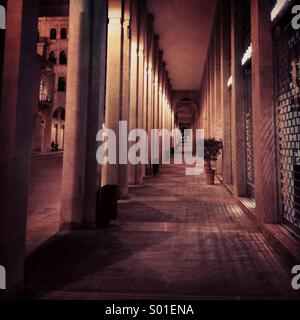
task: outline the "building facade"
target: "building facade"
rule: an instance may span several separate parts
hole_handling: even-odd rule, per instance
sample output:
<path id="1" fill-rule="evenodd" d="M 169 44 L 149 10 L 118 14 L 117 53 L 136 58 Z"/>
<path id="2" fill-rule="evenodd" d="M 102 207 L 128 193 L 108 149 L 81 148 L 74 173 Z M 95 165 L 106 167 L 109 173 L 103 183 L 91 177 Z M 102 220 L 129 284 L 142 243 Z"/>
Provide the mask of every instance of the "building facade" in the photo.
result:
<path id="1" fill-rule="evenodd" d="M 299 234 L 299 95 L 299 30 L 293 29 L 291 22 L 293 18 L 292 11 L 295 2 L 273 1 L 244 1 L 240 5 L 238 1 L 221 1 L 218 6 L 206 66 L 206 72 L 202 82 L 200 113 L 200 122 L 206 129 L 207 137 L 222 137 L 224 144 L 222 174 L 225 184 L 237 197 L 248 198 L 248 205 L 262 223 L 282 223 Z"/>
<path id="2" fill-rule="evenodd" d="M 52 120 L 51 139 L 50 143 L 53 141 L 58 144 L 58 149 L 63 151 L 64 147 L 65 115 L 66 107 L 67 70 L 68 56 L 68 33 L 69 17 L 41 17 L 38 21 L 38 43 L 37 47 L 38 53 L 46 60 L 47 60 L 53 64 L 54 80 L 54 85 L 52 107 Z"/>

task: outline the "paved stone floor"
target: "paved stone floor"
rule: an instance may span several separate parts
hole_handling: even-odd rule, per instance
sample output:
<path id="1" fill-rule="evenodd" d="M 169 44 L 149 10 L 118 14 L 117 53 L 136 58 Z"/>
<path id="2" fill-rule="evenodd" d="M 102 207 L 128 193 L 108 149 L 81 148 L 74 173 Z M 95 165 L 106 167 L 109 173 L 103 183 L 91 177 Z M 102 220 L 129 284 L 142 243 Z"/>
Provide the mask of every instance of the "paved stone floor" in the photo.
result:
<path id="1" fill-rule="evenodd" d="M 26 251 L 28 255 L 37 248 L 44 242 L 57 232 L 59 225 L 59 210 L 60 202 L 61 184 L 62 166 L 63 154 L 52 154 L 45 156 L 36 156 L 32 157 L 31 174 L 31 178 L 28 209 L 27 228 Z"/>
<path id="2" fill-rule="evenodd" d="M 130 188 L 130 200 L 120 202 L 119 221 L 108 230 L 82 231 L 57 235 L 27 257 L 26 274 L 27 297 L 39 299 L 215 299 L 300 298 L 291 288 L 291 276 L 282 262 L 265 240 L 259 230 L 243 213 L 229 193 L 220 185 L 206 187 L 204 177 L 189 177 L 184 175 L 184 168 L 180 165 L 163 167 L 159 176 L 147 178 L 144 185 Z M 47 232 L 47 215 L 43 220 L 43 232 Z M 30 228 L 29 234 L 37 231 L 38 224 Z"/>

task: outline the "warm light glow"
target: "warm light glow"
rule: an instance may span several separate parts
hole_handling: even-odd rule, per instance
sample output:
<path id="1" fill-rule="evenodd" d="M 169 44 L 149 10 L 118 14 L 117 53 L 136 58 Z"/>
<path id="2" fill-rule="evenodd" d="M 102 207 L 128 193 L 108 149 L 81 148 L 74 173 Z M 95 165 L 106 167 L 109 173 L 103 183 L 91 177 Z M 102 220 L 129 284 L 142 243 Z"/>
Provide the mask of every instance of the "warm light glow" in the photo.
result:
<path id="1" fill-rule="evenodd" d="M 243 58 L 242 59 L 242 65 L 245 65 L 252 57 L 252 42 L 244 54 Z"/>
<path id="2" fill-rule="evenodd" d="M 277 2 L 274 8 L 271 13 L 271 21 L 274 21 L 276 18 L 280 13 L 286 6 L 291 0 L 277 0 Z"/>
<path id="3" fill-rule="evenodd" d="M 227 86 L 230 87 L 231 87 L 233 83 L 233 79 L 232 75 L 231 75 L 227 83 Z"/>

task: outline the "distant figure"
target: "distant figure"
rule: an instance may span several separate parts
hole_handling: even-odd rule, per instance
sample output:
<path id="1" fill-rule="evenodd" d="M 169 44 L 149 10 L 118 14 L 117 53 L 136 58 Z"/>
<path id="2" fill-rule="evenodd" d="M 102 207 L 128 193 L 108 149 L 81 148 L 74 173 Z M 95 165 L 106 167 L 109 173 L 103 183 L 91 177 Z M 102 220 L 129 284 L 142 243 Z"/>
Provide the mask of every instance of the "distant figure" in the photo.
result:
<path id="1" fill-rule="evenodd" d="M 54 152 L 58 151 L 58 143 L 53 141 L 51 143 L 51 148 L 52 152 Z"/>

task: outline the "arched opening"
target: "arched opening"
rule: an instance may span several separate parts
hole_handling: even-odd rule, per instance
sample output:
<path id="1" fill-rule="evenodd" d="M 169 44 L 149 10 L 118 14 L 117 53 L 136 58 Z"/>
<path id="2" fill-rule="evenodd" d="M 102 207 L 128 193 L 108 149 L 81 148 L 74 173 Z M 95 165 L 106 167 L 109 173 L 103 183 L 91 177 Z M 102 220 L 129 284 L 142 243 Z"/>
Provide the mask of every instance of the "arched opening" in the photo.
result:
<path id="1" fill-rule="evenodd" d="M 61 30 L 61 34 L 60 38 L 63 40 L 67 39 L 67 29 L 66 28 L 62 28 Z"/>
<path id="2" fill-rule="evenodd" d="M 190 150 L 191 152 L 195 152 L 196 148 L 196 141 L 197 117 L 196 117 L 198 105 L 194 100 L 187 98 L 181 98 L 175 105 L 175 122 L 177 127 L 181 131 L 182 137 L 182 141 L 185 145 L 186 150 Z"/>
<path id="3" fill-rule="evenodd" d="M 57 32 L 55 28 L 52 28 L 50 31 L 50 39 L 52 40 L 56 40 L 57 36 Z"/>
<path id="4" fill-rule="evenodd" d="M 56 64 L 56 55 L 54 51 L 51 51 L 49 55 L 49 59 L 48 60 L 54 64 Z"/>
<path id="5" fill-rule="evenodd" d="M 56 150 L 61 152 L 64 148 L 64 139 L 65 119 L 65 109 L 62 107 L 58 107 L 54 112 L 52 118 L 52 125 L 51 138 L 51 142 L 54 142 L 56 145 Z"/>
<path id="6" fill-rule="evenodd" d="M 59 58 L 59 64 L 62 65 L 66 65 L 67 63 L 67 56 L 65 52 L 66 51 L 61 51 Z"/>

